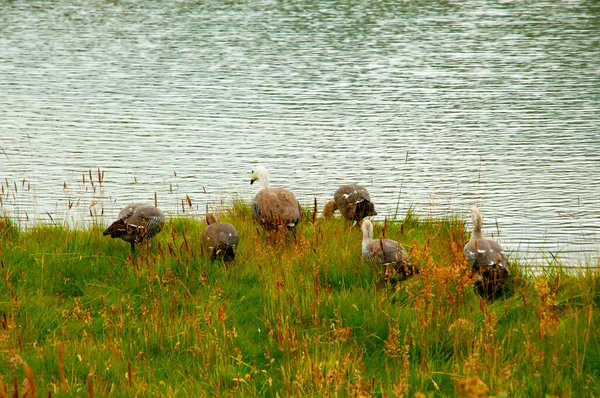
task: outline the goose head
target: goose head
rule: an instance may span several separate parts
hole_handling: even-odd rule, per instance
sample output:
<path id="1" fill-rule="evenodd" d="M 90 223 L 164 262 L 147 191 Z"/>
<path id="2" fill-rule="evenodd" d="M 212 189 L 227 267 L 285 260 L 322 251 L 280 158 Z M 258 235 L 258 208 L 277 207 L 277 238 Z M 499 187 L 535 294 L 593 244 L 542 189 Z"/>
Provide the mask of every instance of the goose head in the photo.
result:
<path id="1" fill-rule="evenodd" d="M 269 176 L 268 172 L 266 168 L 262 166 L 257 166 L 252 170 L 250 174 L 251 178 L 250 184 L 252 185 L 255 181 L 259 181 L 261 184 L 261 189 L 264 188 L 268 187 L 269 183 Z"/>

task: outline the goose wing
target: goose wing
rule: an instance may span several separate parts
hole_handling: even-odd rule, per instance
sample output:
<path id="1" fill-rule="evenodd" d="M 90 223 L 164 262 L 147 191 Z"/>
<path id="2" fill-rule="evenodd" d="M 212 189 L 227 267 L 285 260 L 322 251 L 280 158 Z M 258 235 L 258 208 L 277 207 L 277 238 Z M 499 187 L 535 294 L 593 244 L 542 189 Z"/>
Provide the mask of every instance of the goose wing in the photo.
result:
<path id="1" fill-rule="evenodd" d="M 301 208 L 293 193 L 282 188 L 265 188 L 258 192 L 253 201 L 253 210 L 255 217 L 261 224 L 275 227 L 279 225 L 285 225 L 289 227 L 294 227 L 300 221 L 301 215 Z"/>
<path id="2" fill-rule="evenodd" d="M 496 265 L 505 268 L 507 264 L 505 253 L 501 245 L 494 241 L 485 239 L 477 239 L 466 244 L 464 250 L 464 254 L 468 261 L 468 264 L 472 267 L 484 267 Z"/>
<path id="3" fill-rule="evenodd" d="M 127 220 L 133 215 L 138 204 L 129 204 L 121 209 L 118 214 L 117 218 L 103 233 L 104 236 L 110 235 L 113 239 L 114 238 L 122 237 L 128 233 Z"/>
<path id="4" fill-rule="evenodd" d="M 403 246 L 397 241 L 389 239 L 376 239 L 369 242 L 368 248 L 371 257 L 385 263 L 394 263 L 406 261 L 408 260 L 407 254 Z"/>
<path id="5" fill-rule="evenodd" d="M 340 205 L 345 205 L 353 203 L 357 203 L 365 200 L 370 201 L 370 197 L 367 189 L 362 186 L 354 184 L 348 184 L 340 186 L 334 195 L 334 199 Z"/>

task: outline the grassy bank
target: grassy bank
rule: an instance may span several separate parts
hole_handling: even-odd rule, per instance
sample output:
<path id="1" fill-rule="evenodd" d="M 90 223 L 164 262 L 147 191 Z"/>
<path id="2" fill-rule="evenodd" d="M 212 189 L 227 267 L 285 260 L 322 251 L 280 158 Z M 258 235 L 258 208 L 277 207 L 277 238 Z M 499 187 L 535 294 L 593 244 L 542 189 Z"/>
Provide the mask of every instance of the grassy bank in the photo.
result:
<path id="1" fill-rule="evenodd" d="M 360 259 L 361 232 L 340 219 L 312 221 L 308 213 L 295 242 L 271 244 L 252 220 L 249 206 L 239 202 L 221 219 L 235 225 L 241 238 L 237 261 L 228 267 L 208 260 L 198 244 L 205 222 L 191 219 L 170 220 L 149 249 L 142 249 L 132 256 L 127 243 L 103 237 L 101 228 L 81 230 L 47 225 L 20 232 L 5 219 L 0 219 L 0 394 L 35 390 L 38 396 L 157 396 L 468 396 L 589 397 L 600 395 L 600 277 L 591 271 L 574 274 L 555 267 L 539 275 L 527 275 L 512 265 L 513 278 L 507 297 L 489 304 L 476 295 L 461 252 L 467 237 L 462 219 L 432 220 L 409 216 L 387 223 L 386 236 L 403 242 L 423 273 L 395 286 L 386 286 L 377 271 Z M 381 236 L 382 226 L 377 224 L 374 236 Z"/>

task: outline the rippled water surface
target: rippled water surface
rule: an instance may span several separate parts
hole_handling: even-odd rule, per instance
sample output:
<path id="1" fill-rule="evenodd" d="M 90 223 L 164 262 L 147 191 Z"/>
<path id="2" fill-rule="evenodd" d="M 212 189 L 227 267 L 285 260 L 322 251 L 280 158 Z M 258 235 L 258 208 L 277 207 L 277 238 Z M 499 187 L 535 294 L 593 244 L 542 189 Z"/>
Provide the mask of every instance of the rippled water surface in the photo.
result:
<path id="1" fill-rule="evenodd" d="M 484 211 L 484 234 L 498 236 L 506 247 L 528 258 L 555 255 L 574 263 L 597 263 L 600 251 L 600 5 L 593 1 L 455 1 L 266 1 L 246 2 L 212 1 L 85 1 L 0 1 L 0 176 L 3 182 L 2 210 L 25 223 L 63 219 L 87 222 L 104 211 L 103 224 L 130 200 L 153 202 L 155 193 L 160 206 L 172 214 L 203 214 L 205 208 L 238 197 L 249 200 L 258 188 L 249 185 L 249 172 L 256 163 L 269 167 L 272 184 L 291 188 L 306 206 L 316 197 L 321 205 L 341 183 L 358 182 L 368 187 L 381 216 L 403 216 L 411 205 L 421 214 L 456 214 L 466 218 L 477 201 Z M 188 194 L 194 209 L 181 204 Z M 102 185 L 98 181 L 98 170 L 104 174 Z"/>

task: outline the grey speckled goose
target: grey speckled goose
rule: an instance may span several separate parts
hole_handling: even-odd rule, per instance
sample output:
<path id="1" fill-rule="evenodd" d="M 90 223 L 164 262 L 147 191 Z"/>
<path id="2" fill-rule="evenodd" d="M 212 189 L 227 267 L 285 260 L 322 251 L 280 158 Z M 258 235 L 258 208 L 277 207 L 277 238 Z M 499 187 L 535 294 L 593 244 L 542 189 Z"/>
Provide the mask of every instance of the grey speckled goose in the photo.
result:
<path id="1" fill-rule="evenodd" d="M 287 229 L 295 233 L 295 229 L 301 219 L 301 208 L 299 203 L 293 193 L 288 190 L 281 188 L 269 188 L 269 175 L 267 169 L 262 166 L 257 166 L 251 173 L 251 185 L 256 181 L 260 181 L 260 189 L 253 199 L 252 206 L 255 219 L 266 229 L 271 230 L 276 230 Z"/>
<path id="2" fill-rule="evenodd" d="M 210 251 L 212 259 L 220 259 L 224 261 L 234 261 L 239 239 L 238 234 L 234 226 L 228 223 L 218 222 L 216 215 L 209 213 L 206 217 L 207 223 L 209 224 L 205 229 L 202 236 L 202 244 Z"/>
<path id="3" fill-rule="evenodd" d="M 391 281 L 396 281 L 405 277 L 419 272 L 418 268 L 415 267 L 409 259 L 406 251 L 400 243 L 394 240 L 388 239 L 373 239 L 373 226 L 370 220 L 363 220 L 361 227 L 363 233 L 362 248 L 362 257 L 367 260 L 380 264 L 386 265 L 386 277 Z"/>
<path id="4" fill-rule="evenodd" d="M 328 202 L 325 206 L 323 213 L 323 218 L 330 218 L 336 210 L 339 210 L 345 219 L 352 221 L 359 222 L 366 217 L 377 215 L 374 205 L 370 200 L 370 196 L 367 189 L 361 185 L 353 184 L 339 186 L 334 195 L 334 199 Z"/>
<path id="5" fill-rule="evenodd" d="M 478 292 L 483 298 L 494 299 L 501 295 L 503 290 L 504 285 L 509 274 L 507 261 L 504 250 L 497 242 L 483 238 L 482 231 L 482 224 L 483 218 L 479 207 L 474 207 L 471 212 L 471 216 L 473 224 L 473 229 L 470 241 L 464 246 L 464 254 L 472 270 L 477 276 L 475 286 Z"/>
<path id="6" fill-rule="evenodd" d="M 156 207 L 150 205 L 138 203 L 126 205 L 119 213 L 118 219 L 109 226 L 103 233 L 104 237 L 108 235 L 112 238 L 120 238 L 125 241 L 130 243 L 132 251 L 135 249 L 135 244 L 148 241 L 155 235 L 162 230 L 165 222 L 165 215 Z"/>

